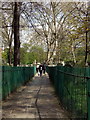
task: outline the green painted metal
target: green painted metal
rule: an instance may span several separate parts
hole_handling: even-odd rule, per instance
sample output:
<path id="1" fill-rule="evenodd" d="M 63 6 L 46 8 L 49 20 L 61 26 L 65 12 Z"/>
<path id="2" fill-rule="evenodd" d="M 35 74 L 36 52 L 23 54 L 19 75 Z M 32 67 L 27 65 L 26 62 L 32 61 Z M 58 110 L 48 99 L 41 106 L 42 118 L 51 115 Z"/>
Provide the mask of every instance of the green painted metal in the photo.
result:
<path id="1" fill-rule="evenodd" d="M 57 66 L 53 67 L 48 67 L 48 71 L 47 71 L 49 75 L 50 79 L 52 82 L 55 88 L 57 94 L 61 102 L 66 110 L 68 110 L 72 118 L 85 119 L 87 119 L 87 112 L 89 115 L 89 119 L 87 120 L 90 120 L 90 96 L 87 96 L 87 90 L 90 91 L 90 80 L 88 80 L 87 76 L 86 78 L 87 74 L 86 68 L 75 68 L 71 67 L 63 66 Z M 88 70 L 88 76 L 90 76 L 90 68 L 87 68 Z M 87 80 L 88 82 L 88 90 L 87 87 Z M 87 100 L 88 102 L 88 108 L 87 105 Z"/>
<path id="2" fill-rule="evenodd" d="M 0 100 L 2 100 L 2 66 L 0 66 Z M 0 107 L 1 107 L 1 106 L 0 105 Z"/>
<path id="3" fill-rule="evenodd" d="M 88 115 L 88 120 L 90 120 L 90 80 L 88 77 L 87 79 L 87 96 L 88 94 L 87 99 L 87 108 L 88 112 L 87 117 Z M 86 68 L 86 75 L 89 77 L 90 75 L 90 68 Z"/>
<path id="4" fill-rule="evenodd" d="M 2 69 L 2 99 L 4 99 L 12 92 L 18 88 L 22 85 L 23 85 L 27 82 L 35 75 L 36 71 L 35 67 L 17 67 L 3 66 Z"/>

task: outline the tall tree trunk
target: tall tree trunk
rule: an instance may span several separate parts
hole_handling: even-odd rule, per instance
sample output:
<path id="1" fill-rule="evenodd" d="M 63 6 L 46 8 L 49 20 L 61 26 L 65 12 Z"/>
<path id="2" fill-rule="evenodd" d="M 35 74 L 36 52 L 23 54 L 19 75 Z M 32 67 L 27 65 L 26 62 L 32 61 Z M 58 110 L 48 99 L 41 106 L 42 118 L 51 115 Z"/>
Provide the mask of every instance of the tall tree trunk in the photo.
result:
<path id="1" fill-rule="evenodd" d="M 90 2 L 88 2 L 87 5 L 88 5 L 86 18 L 87 22 L 86 25 L 87 23 L 86 30 L 86 44 L 85 57 L 85 65 L 87 65 L 88 59 L 88 44 L 90 41 Z"/>
<path id="2" fill-rule="evenodd" d="M 8 55 L 8 62 L 10 66 L 12 62 L 12 47 L 11 49 L 12 45 L 12 40 L 13 42 L 12 38 L 13 34 L 13 29 L 12 27 L 12 32 L 10 38 L 9 48 Z M 12 23 L 13 25 L 13 22 Z"/>
<path id="3" fill-rule="evenodd" d="M 19 2 L 15 2 L 14 13 L 14 66 L 20 65 L 20 45 L 19 32 L 19 28 L 20 14 L 20 3 Z"/>
<path id="4" fill-rule="evenodd" d="M 86 29 L 86 41 L 85 54 L 85 65 L 87 65 L 87 61 L 88 49 L 88 33 Z"/>
<path id="5" fill-rule="evenodd" d="M 76 59 L 74 46 L 73 45 L 71 46 L 72 52 L 73 60 L 76 65 Z"/>
<path id="6" fill-rule="evenodd" d="M 85 45 L 86 43 L 85 52 L 85 65 L 87 65 L 88 52 L 88 10 L 87 8 L 86 20 L 86 39 L 85 43 L 86 41 Z"/>
<path id="7" fill-rule="evenodd" d="M 10 66 L 12 62 L 11 59 L 11 51 L 12 53 L 11 46 L 11 42 L 9 45 L 8 57 L 8 62 Z"/>
<path id="8" fill-rule="evenodd" d="M 47 63 L 49 59 L 49 48 L 47 48 Z"/>
<path id="9" fill-rule="evenodd" d="M 90 0 L 88 3 L 88 39 L 89 43 L 90 43 Z M 89 47 L 88 51 L 89 59 L 90 59 L 90 44 L 89 44 L 88 49 Z M 89 61 L 88 65 L 89 64 L 90 67 L 90 61 Z"/>

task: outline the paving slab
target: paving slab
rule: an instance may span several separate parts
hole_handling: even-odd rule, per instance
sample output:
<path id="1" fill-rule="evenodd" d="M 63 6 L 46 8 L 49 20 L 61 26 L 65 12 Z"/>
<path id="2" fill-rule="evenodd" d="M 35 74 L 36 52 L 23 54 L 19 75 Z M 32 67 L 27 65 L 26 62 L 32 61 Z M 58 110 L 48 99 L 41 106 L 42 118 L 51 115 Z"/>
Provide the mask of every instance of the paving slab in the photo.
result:
<path id="1" fill-rule="evenodd" d="M 54 89 L 50 82 L 49 78 L 47 74 L 42 76 L 41 77 L 36 74 L 34 78 L 24 86 L 20 87 L 17 91 L 10 95 L 6 100 L 2 102 L 2 118 L 27 118 L 40 119 L 38 120 L 45 119 L 51 119 L 51 120 L 55 119 L 65 120 L 69 120 L 69 119 L 66 114 L 65 110 L 60 106 L 58 98 L 56 97 Z"/>

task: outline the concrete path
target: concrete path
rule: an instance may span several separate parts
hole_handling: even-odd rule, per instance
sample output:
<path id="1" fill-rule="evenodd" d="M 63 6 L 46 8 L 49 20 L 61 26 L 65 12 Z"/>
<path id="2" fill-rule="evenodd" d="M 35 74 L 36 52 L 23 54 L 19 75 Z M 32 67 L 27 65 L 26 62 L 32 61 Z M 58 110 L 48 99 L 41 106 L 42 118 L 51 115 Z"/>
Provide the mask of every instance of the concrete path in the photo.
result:
<path id="1" fill-rule="evenodd" d="M 33 79 L 33 80 L 28 83 L 24 86 L 23 86 L 16 91 L 18 92 L 15 92 L 9 96 L 10 97 L 6 99 L 8 100 L 3 101 L 2 106 L 2 118 L 34 118 L 36 120 L 42 120 L 42 118 L 48 118 L 52 120 L 58 120 L 56 119 L 65 120 L 69 120 L 64 111 L 59 104 L 59 102 L 56 96 L 55 97 L 55 92 L 53 88 L 47 75 L 40 77 L 36 75 Z"/>

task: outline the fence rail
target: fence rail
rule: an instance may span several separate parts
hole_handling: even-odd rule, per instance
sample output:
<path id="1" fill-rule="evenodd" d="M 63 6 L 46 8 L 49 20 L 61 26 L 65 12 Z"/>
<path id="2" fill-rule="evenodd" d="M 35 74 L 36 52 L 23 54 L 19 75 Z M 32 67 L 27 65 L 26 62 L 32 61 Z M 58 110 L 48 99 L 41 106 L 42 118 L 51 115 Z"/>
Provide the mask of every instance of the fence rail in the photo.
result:
<path id="1" fill-rule="evenodd" d="M 86 119 L 90 120 L 90 110 L 89 105 L 90 107 L 90 101 L 88 95 L 88 94 L 90 90 L 90 68 L 77 68 L 62 66 L 56 66 L 54 67 L 49 67 L 48 66 L 47 71 L 52 82 L 55 88 L 57 94 L 61 102 L 66 109 L 71 113 L 71 117 L 73 118 L 82 119 Z"/>
<path id="2" fill-rule="evenodd" d="M 4 99 L 12 92 L 18 88 L 22 85 L 26 83 L 28 81 L 34 76 L 35 72 L 35 67 L 17 67 L 3 66 L 2 69 L 2 99 Z"/>

